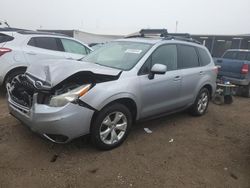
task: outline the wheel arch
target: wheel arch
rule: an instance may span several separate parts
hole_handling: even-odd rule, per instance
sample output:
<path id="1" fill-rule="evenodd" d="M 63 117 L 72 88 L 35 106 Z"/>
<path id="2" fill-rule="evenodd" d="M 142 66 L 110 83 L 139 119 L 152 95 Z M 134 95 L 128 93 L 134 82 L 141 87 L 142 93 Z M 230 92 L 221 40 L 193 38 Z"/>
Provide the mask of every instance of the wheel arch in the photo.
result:
<path id="1" fill-rule="evenodd" d="M 8 71 L 3 80 L 4 85 L 6 81 L 6 80 L 8 77 L 8 76 L 17 71 L 24 71 L 24 73 L 27 69 L 27 67 L 25 66 L 19 66 L 17 67 L 16 67 Z"/>
<path id="2" fill-rule="evenodd" d="M 212 85 L 207 83 L 208 84 L 202 85 L 204 86 L 200 89 L 204 88 L 208 89 L 210 98 L 211 99 L 213 95 L 213 89 Z"/>
<path id="3" fill-rule="evenodd" d="M 91 121 L 91 126 L 95 118 L 102 109 L 110 105 L 117 103 L 119 103 L 127 107 L 131 113 L 133 121 L 134 123 L 137 119 L 138 113 L 138 108 L 136 103 L 135 100 L 130 97 L 120 97 L 122 98 L 117 98 L 111 101 L 110 101 L 101 107 L 100 110 L 96 110 L 93 115 Z"/>

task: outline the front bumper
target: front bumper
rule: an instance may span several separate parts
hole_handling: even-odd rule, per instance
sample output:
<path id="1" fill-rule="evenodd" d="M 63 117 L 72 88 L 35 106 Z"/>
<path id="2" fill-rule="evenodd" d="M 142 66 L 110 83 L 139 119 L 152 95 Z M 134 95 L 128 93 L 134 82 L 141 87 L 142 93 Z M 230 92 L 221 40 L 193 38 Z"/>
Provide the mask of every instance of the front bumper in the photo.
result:
<path id="1" fill-rule="evenodd" d="M 65 143 L 71 140 L 80 136 L 88 134 L 90 129 L 91 119 L 93 115 L 94 111 L 90 109 L 80 106 L 76 104 L 69 103 L 63 107 L 51 107 L 47 105 L 37 104 L 36 100 L 37 96 L 34 93 L 33 103 L 32 107 L 29 109 L 25 107 L 18 104 L 12 100 L 8 93 L 8 105 L 10 113 L 24 124 L 28 126 L 31 130 L 45 137 L 53 142 L 60 143 Z M 59 140 L 55 138 L 64 138 Z"/>

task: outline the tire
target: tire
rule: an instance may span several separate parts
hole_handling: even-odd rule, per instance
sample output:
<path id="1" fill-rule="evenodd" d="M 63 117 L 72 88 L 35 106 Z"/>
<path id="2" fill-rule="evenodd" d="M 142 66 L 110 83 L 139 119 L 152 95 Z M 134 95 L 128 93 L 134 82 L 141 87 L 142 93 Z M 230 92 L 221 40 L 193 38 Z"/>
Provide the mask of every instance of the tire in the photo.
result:
<path id="1" fill-rule="evenodd" d="M 94 118 L 95 118 L 91 126 L 91 140 L 94 146 L 99 149 L 104 150 L 109 150 L 114 148 L 117 147 L 122 144 L 127 137 L 132 124 L 132 116 L 128 108 L 122 104 L 116 103 L 102 109 Z"/>
<path id="2" fill-rule="evenodd" d="M 232 104 L 233 102 L 233 97 L 231 95 L 228 95 L 224 96 L 224 103 L 227 104 Z"/>
<path id="3" fill-rule="evenodd" d="M 12 72 L 10 72 L 10 73 L 6 75 L 4 82 L 4 87 L 6 88 L 7 83 L 11 82 L 12 80 L 12 79 L 21 74 L 24 74 L 26 70 L 27 69 L 19 69 L 17 70 L 16 70 Z"/>
<path id="4" fill-rule="evenodd" d="M 209 92 L 207 88 L 202 88 L 199 92 L 196 98 L 195 102 L 190 109 L 190 114 L 194 116 L 201 116 L 205 114 L 207 110 L 209 103 L 210 97 Z"/>
<path id="5" fill-rule="evenodd" d="M 242 96 L 250 98 L 250 84 L 246 86 L 243 88 Z"/>

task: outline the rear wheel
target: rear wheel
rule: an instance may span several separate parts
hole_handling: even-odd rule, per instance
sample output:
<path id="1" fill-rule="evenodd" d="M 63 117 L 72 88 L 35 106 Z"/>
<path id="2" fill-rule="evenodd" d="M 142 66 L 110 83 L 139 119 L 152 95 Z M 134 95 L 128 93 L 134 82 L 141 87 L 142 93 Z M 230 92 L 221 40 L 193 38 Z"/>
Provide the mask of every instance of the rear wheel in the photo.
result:
<path id="1" fill-rule="evenodd" d="M 195 102 L 190 109 L 190 113 L 195 116 L 200 116 L 205 114 L 207 110 L 209 102 L 210 96 L 209 97 L 209 92 L 207 88 L 202 88 L 199 93 L 195 101 Z"/>
<path id="2" fill-rule="evenodd" d="M 121 104 L 114 104 L 106 107 L 97 114 L 96 118 L 93 123 L 91 129 L 91 139 L 93 144 L 99 149 L 105 150 L 109 150 L 119 146 L 120 145 L 121 145 L 126 138 L 130 129 L 132 122 L 132 117 L 130 112 L 127 107 Z"/>

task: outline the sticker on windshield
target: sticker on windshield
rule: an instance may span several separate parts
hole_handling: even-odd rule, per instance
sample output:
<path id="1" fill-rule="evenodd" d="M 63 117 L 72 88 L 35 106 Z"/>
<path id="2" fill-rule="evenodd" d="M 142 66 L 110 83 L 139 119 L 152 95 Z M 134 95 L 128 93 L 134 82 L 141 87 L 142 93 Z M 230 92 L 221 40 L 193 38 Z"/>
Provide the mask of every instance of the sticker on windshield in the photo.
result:
<path id="1" fill-rule="evenodd" d="M 136 49 L 128 49 L 124 52 L 126 53 L 130 53 L 139 54 L 143 51 L 142 50 Z"/>

